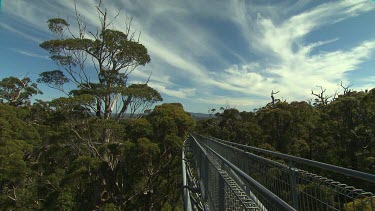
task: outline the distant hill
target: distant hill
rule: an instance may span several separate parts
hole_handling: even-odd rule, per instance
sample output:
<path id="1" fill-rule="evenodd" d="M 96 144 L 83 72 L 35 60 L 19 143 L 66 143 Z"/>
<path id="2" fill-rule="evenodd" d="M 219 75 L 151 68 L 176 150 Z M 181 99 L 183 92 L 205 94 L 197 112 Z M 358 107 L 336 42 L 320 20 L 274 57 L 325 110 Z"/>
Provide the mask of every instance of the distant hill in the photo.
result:
<path id="1" fill-rule="evenodd" d="M 214 117 L 215 119 L 215 115 L 205 114 L 203 113 L 199 113 L 189 112 L 194 119 L 206 119 Z"/>
<path id="2" fill-rule="evenodd" d="M 190 113 L 193 118 L 197 120 L 201 119 L 216 118 L 217 118 L 214 114 L 210 115 L 210 114 L 201 113 L 187 112 Z M 149 115 L 146 113 L 142 113 L 140 114 L 134 114 L 133 117 L 135 118 L 139 116 L 140 115 L 145 116 Z M 127 113 L 125 115 L 126 119 L 127 118 L 131 117 L 131 114 Z M 118 114 L 113 114 L 111 115 L 115 116 Z"/>

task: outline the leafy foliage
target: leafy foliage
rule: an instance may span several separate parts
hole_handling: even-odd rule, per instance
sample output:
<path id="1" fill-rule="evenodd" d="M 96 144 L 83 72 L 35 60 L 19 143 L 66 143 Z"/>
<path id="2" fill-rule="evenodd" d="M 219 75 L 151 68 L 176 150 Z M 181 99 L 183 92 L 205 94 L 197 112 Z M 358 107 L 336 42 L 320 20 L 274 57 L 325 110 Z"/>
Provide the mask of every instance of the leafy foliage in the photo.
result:
<path id="1" fill-rule="evenodd" d="M 158 210 L 171 209 L 182 206 L 180 191 L 181 181 L 180 173 L 181 147 L 189 131 L 193 129 L 195 122 L 180 104 L 165 104 L 158 106 L 146 117 L 135 119 L 123 119 L 119 121 L 110 121 L 97 118 L 82 110 L 78 102 L 84 104 L 86 100 L 80 101 L 68 98 L 60 98 L 48 103 L 39 101 L 30 107 L 19 108 L 4 104 L 0 104 L 0 125 L 2 129 L 0 135 L 0 183 L 2 194 L 0 201 L 0 209 L 15 209 L 20 208 L 37 209 L 64 210 L 125 209 L 154 209 Z M 100 143 L 102 128 L 111 128 L 111 143 Z"/>
<path id="2" fill-rule="evenodd" d="M 31 82 L 30 78 L 26 77 L 20 79 L 10 76 L 12 77 L 4 78 L 0 81 L 0 101 L 3 102 L 7 103 L 14 106 L 28 105 L 30 102 L 30 97 L 37 94 L 42 94 L 42 92 L 37 88 L 37 84 Z"/>
<path id="3" fill-rule="evenodd" d="M 33 186 L 35 185 L 37 178 L 35 174 L 32 170 L 33 166 L 31 158 L 35 147 L 39 146 L 40 142 L 40 137 L 36 129 L 26 121 L 26 118 L 29 113 L 27 109 L 23 108 L 16 108 L 12 106 L 4 104 L 0 104 L 0 187 L 0 199 L 1 209 L 24 208 L 38 208 L 37 204 L 32 201 L 38 197 Z"/>
<path id="4" fill-rule="evenodd" d="M 64 84 L 69 82 L 68 78 L 66 77 L 62 71 L 58 70 L 54 70 L 52 71 L 44 72 L 40 73 L 40 78 L 37 79 L 38 84 L 39 83 L 43 83 L 47 85 L 52 88 L 55 88 L 59 90 L 63 90 L 63 86 Z"/>
<path id="5" fill-rule="evenodd" d="M 67 96 L 54 99 L 50 102 L 37 101 L 31 106 L 29 97 L 43 93 L 27 77 L 20 79 L 14 77 L 4 78 L 0 83 L 0 210 L 44 210 L 177 210 L 182 208 L 180 167 L 182 145 L 189 132 L 193 131 L 240 143 L 264 148 L 368 172 L 375 174 L 375 89 L 364 92 L 348 91 L 347 87 L 342 95 L 335 97 L 324 95 L 324 88 L 319 95 L 312 92 L 317 98 L 314 105 L 303 102 L 282 102 L 274 97 L 278 92 L 272 92 L 272 102 L 253 112 L 241 112 L 228 106 L 220 108 L 215 117 L 195 122 L 179 103 L 161 104 L 146 114 L 136 116 L 149 109 L 154 104 L 163 100 L 160 94 L 147 84 L 127 84 L 132 70 L 151 62 L 146 47 L 135 40 L 129 26 L 125 32 L 110 29 L 107 19 L 107 13 L 98 7 L 100 27 L 92 40 L 85 37 L 85 27 L 77 15 L 79 34 L 66 33 L 70 26 L 66 20 L 59 18 L 49 19 L 48 24 L 50 31 L 56 35 L 56 39 L 43 42 L 40 46 L 49 52 L 60 69 L 41 73 L 37 81 L 64 92 Z M 95 69 L 85 68 L 85 61 L 93 61 Z M 63 90 L 66 83 L 72 83 L 76 85 L 72 90 Z M 345 204 L 349 210 L 356 208 L 354 203 Z M 217 109 L 211 109 L 210 114 L 216 113 Z"/>
<path id="6" fill-rule="evenodd" d="M 371 173 L 375 173 L 375 165 L 374 161 L 375 153 L 374 149 L 375 143 L 374 135 L 375 127 L 375 103 L 375 89 L 364 92 L 350 91 L 338 96 L 332 101 L 313 106 L 305 102 L 292 102 L 290 103 L 278 101 L 273 104 L 271 103 L 253 112 L 240 112 L 232 108 L 222 109 L 222 112 L 216 114 L 216 118 L 207 119 L 198 122 L 197 132 L 206 134 L 227 140 L 244 144 L 271 149 L 285 153 L 359 170 Z"/>
<path id="7" fill-rule="evenodd" d="M 126 112 L 134 113 L 137 111 L 140 113 L 149 108 L 156 102 L 162 101 L 160 94 L 146 84 L 136 84 L 128 85 L 128 79 L 131 73 L 139 66 L 143 66 L 151 61 L 146 47 L 141 44 L 136 40 L 129 24 L 125 32 L 110 29 L 112 21 L 108 20 L 106 10 L 102 9 L 99 4 L 97 9 L 100 26 L 95 33 L 91 33 L 93 38 L 86 38 L 86 24 L 80 20 L 78 12 L 76 10 L 76 16 L 78 30 L 78 34 L 73 34 L 69 27 L 72 27 L 66 20 L 59 18 L 53 18 L 48 21 L 48 26 L 51 32 L 56 35 L 56 39 L 45 41 L 39 45 L 51 54 L 50 58 L 55 61 L 59 68 L 58 70 L 49 71 L 41 73 L 38 82 L 44 83 L 51 87 L 62 91 L 70 95 L 91 94 L 95 99 L 95 106 L 90 105 L 88 108 L 94 111 L 97 117 L 108 120 L 114 118 L 119 119 L 125 116 Z M 75 83 L 76 87 L 71 90 L 64 90 L 62 85 L 69 82 Z M 108 132 L 103 132 L 103 141 L 109 142 Z M 92 65 L 96 68 L 86 68 L 86 61 L 92 61 Z"/>
<path id="8" fill-rule="evenodd" d="M 196 123 L 179 103 L 157 105 L 148 115 L 137 118 L 107 119 L 98 118 L 88 107 L 95 106 L 95 97 L 87 92 L 64 98 L 58 98 L 50 102 L 37 101 L 32 106 L 16 107 L 4 103 L 0 103 L 0 184 L 1 188 L 0 209 L 94 210 L 99 209 L 146 210 L 150 209 L 161 210 L 179 209 L 182 205 L 180 165 L 182 144 L 189 132 L 196 128 L 196 131 L 232 141 L 330 163 L 363 171 L 374 173 L 375 157 L 374 147 L 375 89 L 368 92 L 352 92 L 339 96 L 327 105 L 313 106 L 305 102 L 279 102 L 269 104 L 253 112 L 241 112 L 232 108 L 221 109 L 215 118 L 201 120 Z M 146 91 L 144 95 L 142 89 L 150 89 L 142 84 L 126 87 L 132 89 L 126 95 L 143 96 L 159 96 Z M 111 142 L 107 143 L 101 141 L 104 129 L 108 129 Z M 353 203 L 349 202 L 346 206 L 351 209 Z M 299 188 L 309 188 L 307 185 Z"/>

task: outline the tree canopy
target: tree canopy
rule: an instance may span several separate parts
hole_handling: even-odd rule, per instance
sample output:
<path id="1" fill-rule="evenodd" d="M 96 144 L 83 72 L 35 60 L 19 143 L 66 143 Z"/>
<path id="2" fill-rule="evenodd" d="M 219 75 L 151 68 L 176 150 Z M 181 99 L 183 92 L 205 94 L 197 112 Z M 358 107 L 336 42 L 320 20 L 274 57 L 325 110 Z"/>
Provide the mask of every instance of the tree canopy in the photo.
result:
<path id="1" fill-rule="evenodd" d="M 158 91 L 149 86 L 148 80 L 144 83 L 130 83 L 131 74 L 138 66 L 144 66 L 150 62 L 150 57 L 145 46 L 136 39 L 129 23 L 124 31 L 114 30 L 106 12 L 99 4 L 97 9 L 100 26 L 95 32 L 88 32 L 77 11 L 78 34 L 72 34 L 71 25 L 67 20 L 59 18 L 50 19 L 47 23 L 50 30 L 56 37 L 40 44 L 57 64 L 57 69 L 40 73 L 37 82 L 61 91 L 65 96 L 46 101 L 36 100 L 32 103 L 31 97 L 42 93 L 29 77 L 17 78 L 13 77 L 3 78 L 0 83 L 0 210 L 182 210 L 181 151 L 189 132 L 196 132 L 239 143 L 281 152 L 375 174 L 375 90 L 357 92 L 344 87 L 344 94 L 327 97 L 323 88 L 319 94 L 311 92 L 316 98 L 313 103 L 280 101 L 274 97 L 278 92 L 271 91 L 271 102 L 252 112 L 238 110 L 227 105 L 217 110 L 213 108 L 209 110 L 211 118 L 195 121 L 180 103 L 166 103 L 152 107 L 163 99 Z M 349 206 L 354 206 L 353 202 L 348 202 Z"/>
<path id="2" fill-rule="evenodd" d="M 157 91 L 145 84 L 133 84 L 129 86 L 128 81 L 131 73 L 139 66 L 144 66 L 151 60 L 146 47 L 136 40 L 132 31 L 130 22 L 126 27 L 125 32 L 112 29 L 112 20 L 108 19 L 107 11 L 98 5 L 97 10 L 99 15 L 98 19 L 100 26 L 95 33 L 86 31 L 86 24 L 79 19 L 78 10 L 76 20 L 79 33 L 74 35 L 70 30 L 71 25 L 64 19 L 58 18 L 53 18 L 48 21 L 48 27 L 52 33 L 56 36 L 56 39 L 45 41 L 39 45 L 50 53 L 50 58 L 55 61 L 59 69 L 50 71 L 42 72 L 38 81 L 44 83 L 50 87 L 60 90 L 71 96 L 72 95 L 89 94 L 95 98 L 95 106 L 90 107 L 99 118 L 107 119 L 116 118 L 116 119 L 123 118 L 127 112 L 142 112 L 150 107 L 153 103 L 163 100 Z M 75 84 L 76 88 L 68 91 L 64 89 L 64 84 L 70 82 Z M 89 61 L 94 68 L 87 67 Z M 91 38 L 87 38 L 87 33 L 91 34 Z"/>
<path id="3" fill-rule="evenodd" d="M 324 99 L 324 103 L 316 103 L 323 101 L 318 97 L 323 96 L 324 92 L 317 96 L 315 103 L 311 104 L 304 102 L 279 102 L 270 103 L 263 107 L 252 112 L 240 112 L 233 108 L 228 108 L 216 114 L 216 118 L 212 118 L 199 121 L 197 127 L 197 132 L 209 135 L 226 140 L 277 151 L 302 157 L 371 173 L 375 173 L 375 153 L 374 149 L 375 113 L 375 89 L 363 92 L 351 91 L 338 95 L 330 101 Z"/>
<path id="4" fill-rule="evenodd" d="M 27 105 L 30 104 L 30 97 L 37 94 L 42 94 L 42 92 L 37 88 L 37 84 L 31 82 L 30 78 L 26 77 L 20 78 L 22 79 L 17 78 L 10 76 L 12 77 L 3 78 L 0 82 L 0 101 L 15 106 Z"/>

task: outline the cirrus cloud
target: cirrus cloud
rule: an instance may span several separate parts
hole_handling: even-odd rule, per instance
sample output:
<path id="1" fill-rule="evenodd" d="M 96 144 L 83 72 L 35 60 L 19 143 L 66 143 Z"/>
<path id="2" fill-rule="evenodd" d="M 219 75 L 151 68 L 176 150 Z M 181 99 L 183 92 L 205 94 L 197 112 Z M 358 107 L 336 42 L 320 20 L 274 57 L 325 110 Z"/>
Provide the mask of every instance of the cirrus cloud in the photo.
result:
<path id="1" fill-rule="evenodd" d="M 337 84 L 341 81 L 351 82 L 350 74 L 357 74 L 358 78 L 369 78 L 375 75 L 361 76 L 361 65 L 370 60 L 375 47 L 375 39 L 359 37 L 345 44 L 346 48 L 339 48 L 347 34 L 322 38 L 306 39 L 316 31 L 328 32 L 337 25 L 351 19 L 361 17 L 367 13 L 374 13 L 375 3 L 365 0 L 331 1 L 327 3 L 307 0 L 295 2 L 281 1 L 271 4 L 267 1 L 249 1 L 239 0 L 217 1 L 212 0 L 203 4 L 199 0 L 185 1 L 174 1 L 162 0 L 145 3 L 140 1 L 126 0 L 123 1 L 104 1 L 103 7 L 107 8 L 110 17 L 114 17 L 121 8 L 129 15 L 134 17 L 132 24 L 137 33 L 141 32 L 141 43 L 147 47 L 152 59 L 150 64 L 133 72 L 133 81 L 145 82 L 152 72 L 150 85 L 162 93 L 166 101 L 185 101 L 194 100 L 194 104 L 188 110 L 198 112 L 205 112 L 207 105 L 220 107 L 227 102 L 237 105 L 239 109 L 249 110 L 267 103 L 271 90 L 280 91 L 279 96 L 289 100 L 303 100 L 310 97 L 311 90 L 320 85 L 333 92 L 337 89 Z M 53 2 L 42 0 L 31 4 L 25 0 L 7 2 L 4 6 L 3 11 L 10 21 L 0 25 L 3 29 L 16 33 L 33 42 L 40 42 L 38 35 L 41 33 L 48 37 L 46 23 L 49 18 L 56 16 L 64 18 L 68 17 L 74 23 L 74 4 L 68 0 Z M 87 22 L 89 30 L 94 31 L 98 24 L 98 18 L 91 0 L 77 1 L 77 7 L 83 21 Z M 125 16 L 121 16 L 113 22 L 113 29 L 124 30 L 126 26 Z M 25 56 L 39 56 L 31 52 L 23 52 Z M 358 88 L 372 83 L 364 81 Z M 365 26 L 360 29 L 364 32 L 371 30 Z M 31 32 L 27 27 L 32 27 L 38 34 Z M 16 27 L 10 27 L 12 23 L 21 23 Z M 78 31 L 72 24 L 73 32 Z"/>

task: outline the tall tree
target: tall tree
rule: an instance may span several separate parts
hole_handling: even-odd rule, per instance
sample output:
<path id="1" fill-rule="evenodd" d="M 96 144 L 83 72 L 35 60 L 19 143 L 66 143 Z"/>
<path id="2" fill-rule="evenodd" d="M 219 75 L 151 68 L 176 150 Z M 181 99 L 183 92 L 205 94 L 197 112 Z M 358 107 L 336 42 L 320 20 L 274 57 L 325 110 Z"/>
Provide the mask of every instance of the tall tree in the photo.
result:
<path id="1" fill-rule="evenodd" d="M 145 167 L 151 158 L 160 153 L 157 144 L 150 142 L 146 134 L 142 134 L 135 140 L 128 140 L 137 135 L 128 130 L 124 122 L 132 121 L 124 119 L 128 113 L 134 114 L 148 109 L 155 103 L 162 100 L 160 94 L 146 83 L 142 84 L 130 84 L 128 80 L 131 74 L 137 67 L 146 65 L 150 60 L 147 50 L 131 30 L 131 21 L 129 21 L 124 32 L 112 29 L 112 23 L 108 17 L 107 11 L 99 4 L 96 8 L 100 25 L 95 32 L 86 31 L 86 26 L 81 20 L 76 8 L 76 18 L 78 29 L 78 34 L 73 34 L 71 25 L 65 20 L 60 18 L 49 19 L 48 24 L 50 31 L 56 35 L 55 39 L 43 42 L 39 45 L 51 54 L 51 59 L 56 62 L 58 69 L 41 73 L 38 81 L 66 93 L 67 97 L 58 98 L 49 103 L 50 109 L 50 121 L 54 123 L 51 127 L 54 131 L 48 142 L 49 148 L 44 154 L 44 163 L 49 162 L 55 163 L 57 167 L 49 172 L 49 176 L 59 175 L 60 180 L 55 180 L 58 188 L 47 193 L 49 203 L 45 205 L 50 209 L 71 209 L 75 207 L 83 210 L 109 206 L 120 207 L 127 206 L 145 191 L 144 181 L 145 176 L 139 170 Z M 62 154 L 67 155 L 68 159 L 61 160 Z M 49 169 L 46 164 L 42 169 Z M 64 86 L 68 83 L 74 86 Z M 50 189 L 50 184 L 44 186 Z M 73 87 L 69 91 L 66 87 Z M 148 124 L 140 119 L 139 121 Z"/>
<path id="2" fill-rule="evenodd" d="M 130 75 L 137 67 L 145 65 L 150 62 L 150 57 L 145 46 L 139 43 L 139 37 L 135 38 L 135 33 L 131 28 L 131 18 L 126 21 L 126 27 L 124 32 L 113 29 L 113 21 L 109 20 L 107 10 L 102 8 L 100 3 L 96 7 L 98 14 L 100 25 L 95 32 L 90 31 L 86 31 L 86 24 L 81 21 L 79 13 L 76 8 L 76 20 L 79 34 L 73 34 L 69 23 L 65 20 L 60 18 L 56 18 L 48 20 L 48 26 L 51 32 L 56 35 L 56 39 L 43 42 L 39 45 L 51 54 L 51 59 L 55 61 L 60 70 L 47 71 L 40 74 L 39 82 L 43 82 L 52 87 L 63 91 L 74 97 L 84 94 L 94 96 L 95 104 L 90 104 L 89 108 L 99 118 L 107 120 L 115 118 L 117 120 L 125 116 L 130 109 L 130 113 L 141 112 L 147 109 L 154 103 L 162 100 L 160 94 L 146 84 L 134 84 L 129 86 L 128 81 Z M 102 135 L 102 143 L 109 143 L 110 139 L 110 129 L 104 129 Z M 76 84 L 76 89 L 67 92 L 64 88 L 64 84 L 68 82 Z M 93 69 L 86 66 L 87 61 L 92 62 Z M 87 33 L 91 34 L 90 38 L 87 38 Z"/>

